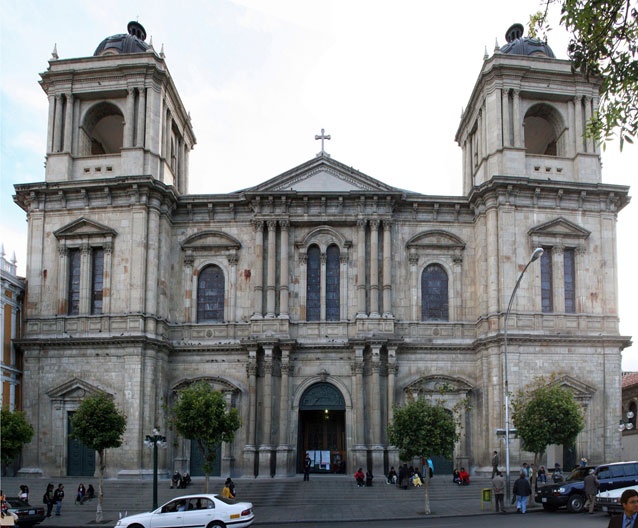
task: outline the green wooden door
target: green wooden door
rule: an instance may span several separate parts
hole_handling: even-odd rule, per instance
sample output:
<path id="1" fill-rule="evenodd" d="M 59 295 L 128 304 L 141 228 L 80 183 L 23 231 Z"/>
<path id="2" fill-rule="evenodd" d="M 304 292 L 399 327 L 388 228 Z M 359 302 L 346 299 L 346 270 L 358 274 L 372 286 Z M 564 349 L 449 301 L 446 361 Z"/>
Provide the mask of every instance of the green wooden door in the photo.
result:
<path id="1" fill-rule="evenodd" d="M 67 476 L 94 476 L 95 472 L 95 462 L 96 454 L 95 450 L 88 448 L 78 440 L 71 438 L 72 428 L 71 420 L 73 413 L 69 412 L 67 418 L 68 423 L 67 452 Z"/>

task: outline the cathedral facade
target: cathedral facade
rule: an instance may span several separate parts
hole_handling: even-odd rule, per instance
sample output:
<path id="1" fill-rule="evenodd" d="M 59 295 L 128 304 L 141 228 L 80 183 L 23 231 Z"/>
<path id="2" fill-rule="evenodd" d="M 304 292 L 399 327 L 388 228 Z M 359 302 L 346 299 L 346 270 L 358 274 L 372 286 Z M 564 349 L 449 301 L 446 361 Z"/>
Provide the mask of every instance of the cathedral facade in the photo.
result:
<path id="1" fill-rule="evenodd" d="M 113 477 L 145 475 L 153 470 L 152 453 L 143 442 L 156 426 L 169 440 L 160 454 L 161 471 L 201 471 L 201 461 L 191 442 L 168 430 L 169 409 L 179 389 L 202 379 L 224 393 L 228 406 L 239 410 L 242 424 L 232 443 L 220 445 L 216 474 L 265 478 L 290 476 L 302 471 L 304 454 L 311 454 L 313 471 L 353 473 L 360 466 L 379 474 L 399 463 L 397 450 L 388 443 L 386 429 L 395 407 L 419 397 L 438 399 L 459 417 L 460 436 L 451 464 L 473 468 L 490 465 L 492 451 L 505 448 L 496 431 L 505 427 L 505 380 L 513 392 L 543 375 L 573 391 L 584 412 L 586 428 L 564 452 L 601 462 L 617 460 L 621 452 L 617 422 L 621 399 L 621 352 L 631 341 L 619 334 L 616 228 L 618 212 L 629 202 L 628 187 L 603 184 L 599 151 L 583 134 L 587 120 L 597 108 L 599 84 L 573 73 L 567 61 L 555 59 L 547 45 L 523 37 L 514 25 L 506 46 L 486 58 L 455 137 L 463 152 L 463 196 L 431 196 L 392 187 L 331 158 L 323 149 L 316 157 L 256 186 L 228 194 L 196 195 L 188 194 L 189 154 L 196 142 L 189 116 L 161 54 L 148 44 L 143 26 L 131 21 L 128 33 L 105 38 L 92 56 L 73 59 L 52 58 L 40 81 L 49 103 L 45 181 L 17 185 L 15 199 L 29 218 L 25 336 L 16 343 L 24 357 L 24 408 L 37 434 L 25 449 L 23 471 L 53 475 L 92 475 L 95 454 L 70 438 L 70 418 L 86 394 L 108 393 L 128 418 L 123 447 L 109 451 L 107 473 Z M 515 297 L 511 295 L 535 248 L 543 248 L 543 257 L 529 265 Z M 515 439 L 512 443 L 512 465 L 530 459 Z"/>

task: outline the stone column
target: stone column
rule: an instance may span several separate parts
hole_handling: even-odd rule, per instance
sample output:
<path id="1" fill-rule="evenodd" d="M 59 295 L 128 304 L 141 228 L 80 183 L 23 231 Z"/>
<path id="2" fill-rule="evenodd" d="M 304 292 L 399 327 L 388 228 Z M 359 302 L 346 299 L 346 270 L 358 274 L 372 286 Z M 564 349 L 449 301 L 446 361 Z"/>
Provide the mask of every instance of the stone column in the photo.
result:
<path id="1" fill-rule="evenodd" d="M 393 412 L 395 404 L 395 397 L 396 375 L 398 370 L 398 366 L 396 356 L 396 347 L 388 347 L 387 383 L 387 425 L 393 422 Z M 388 465 L 398 468 L 399 463 L 398 448 L 388 445 Z"/>
<path id="2" fill-rule="evenodd" d="M 233 456 L 232 453 L 232 447 L 231 443 L 225 442 L 222 443 L 221 458 L 222 456 L 221 465 L 221 475 L 229 475 L 231 472 Z M 232 408 L 232 391 L 226 389 L 223 393 L 227 411 Z"/>
<path id="3" fill-rule="evenodd" d="M 367 464 L 367 449 L 365 441 L 365 423 L 364 402 L 365 394 L 363 382 L 363 372 L 364 368 L 363 357 L 363 346 L 355 346 L 355 356 L 352 367 L 353 373 L 352 386 L 353 384 L 353 404 L 355 431 L 354 445 L 352 449 L 353 455 L 352 467 L 365 467 Z"/>
<path id="4" fill-rule="evenodd" d="M 80 280 L 79 315 L 85 315 L 90 314 L 91 280 L 91 248 L 88 243 L 83 243 L 81 249 Z"/>
<path id="5" fill-rule="evenodd" d="M 184 294 L 184 321 L 187 323 L 196 321 L 196 317 L 192 318 L 192 313 L 193 295 L 195 290 L 193 270 L 194 258 L 191 252 L 184 255 L 183 278 L 185 291 Z"/>
<path id="6" fill-rule="evenodd" d="M 271 453 L 272 447 L 271 443 L 272 415 L 272 397 L 273 345 L 264 345 L 264 377 L 262 399 L 262 421 L 259 450 L 259 469 L 258 478 L 271 478 Z"/>
<path id="7" fill-rule="evenodd" d="M 574 129 L 575 115 L 574 100 L 567 100 L 567 126 L 565 144 L 566 145 L 565 154 L 566 157 L 573 157 L 575 154 L 575 136 Z"/>
<path id="8" fill-rule="evenodd" d="M 320 257 L 320 321 L 325 322 L 326 320 L 326 276 L 327 256 L 325 252 L 321 252 Z"/>
<path id="9" fill-rule="evenodd" d="M 55 95 L 49 95 L 48 98 L 49 103 L 48 114 L 47 142 L 47 153 L 54 152 L 55 124 L 56 105 L 57 101 Z"/>
<path id="10" fill-rule="evenodd" d="M 68 304 L 69 299 L 67 298 L 69 276 L 68 263 L 68 250 L 62 242 L 58 242 L 58 260 L 59 264 L 58 287 L 58 309 L 57 311 L 58 315 L 67 315 L 69 307 Z"/>
<path id="11" fill-rule="evenodd" d="M 348 284 L 349 286 L 348 273 L 348 256 L 345 254 L 340 254 L 340 318 L 343 322 L 348 319 L 348 314 L 349 302 L 348 304 L 349 295 Z"/>
<path id="12" fill-rule="evenodd" d="M 267 309 L 266 318 L 275 318 L 275 304 L 276 282 L 276 230 L 277 222 L 274 220 L 267 221 L 268 233 L 268 248 L 267 271 L 266 291 Z"/>
<path id="13" fill-rule="evenodd" d="M 135 120 L 134 117 L 134 89 L 130 88 L 127 91 L 126 105 L 125 110 L 126 113 L 125 118 L 123 142 L 123 148 L 129 148 L 133 146 L 133 136 Z"/>
<path id="14" fill-rule="evenodd" d="M 382 393 L 380 379 L 380 354 L 381 344 L 372 344 L 371 366 L 372 374 L 369 380 L 369 415 L 371 420 L 370 429 L 370 447 L 372 454 L 372 466 L 371 470 L 374 475 L 383 474 L 383 461 L 384 449 L 382 443 L 382 424 L 381 415 Z"/>
<path id="15" fill-rule="evenodd" d="M 453 288 L 454 294 L 454 298 L 451 303 L 450 318 L 451 321 L 459 321 L 463 320 L 463 305 L 462 301 L 463 297 L 463 284 L 462 265 L 463 259 L 460 253 L 453 255 L 453 276 L 454 284 Z"/>
<path id="16" fill-rule="evenodd" d="M 111 268 L 112 264 L 112 242 L 108 242 L 104 244 L 104 260 L 103 264 L 104 268 L 103 297 L 103 313 L 108 315 L 111 311 L 111 302 L 112 280 Z"/>
<path id="17" fill-rule="evenodd" d="M 520 112 L 520 90 L 513 90 L 513 122 L 514 142 L 514 146 L 519 148 L 524 147 L 521 136 L 522 128 L 522 122 Z"/>
<path id="18" fill-rule="evenodd" d="M 502 111 L 503 119 L 502 117 L 503 140 L 503 146 L 507 147 L 511 146 L 511 123 L 509 107 L 509 89 L 505 87 L 502 91 Z"/>
<path id="19" fill-rule="evenodd" d="M 160 234 L 160 217 L 159 204 L 156 199 L 149 198 L 148 217 L 147 216 L 148 227 L 147 232 L 146 257 L 147 267 L 146 265 L 145 306 L 145 314 L 152 317 L 146 317 L 146 330 L 151 333 L 155 332 L 155 317 L 158 313 L 157 299 L 158 291 L 159 242 Z"/>
<path id="20" fill-rule="evenodd" d="M 553 298 L 553 303 L 554 313 L 564 313 L 565 309 L 565 291 L 564 268 L 564 247 L 557 245 L 552 248 L 552 276 Z"/>
<path id="21" fill-rule="evenodd" d="M 279 222 L 281 231 L 280 244 L 280 283 L 279 296 L 280 300 L 279 305 L 279 318 L 289 319 L 288 309 L 289 293 L 289 220 L 282 220 Z"/>
<path id="22" fill-rule="evenodd" d="M 365 254 L 365 234 L 367 221 L 360 217 L 357 222 L 358 227 L 357 250 L 357 296 L 358 312 L 356 318 L 367 317 L 366 306 L 366 277 Z"/>
<path id="23" fill-rule="evenodd" d="M 385 220 L 383 223 L 383 317 L 393 317 L 392 302 L 392 269 L 391 271 L 392 255 L 391 232 L 392 224 L 392 220 Z"/>
<path id="24" fill-rule="evenodd" d="M 287 443 L 290 437 L 288 416 L 291 411 L 290 406 L 291 399 L 289 395 L 289 373 L 291 367 L 289 361 L 289 350 L 282 348 L 281 363 L 281 382 L 280 397 L 279 420 L 279 437 L 277 451 L 277 458 L 276 477 L 285 477 L 293 473 L 290 463 L 290 459 L 292 452 L 291 446 Z"/>
<path id="25" fill-rule="evenodd" d="M 591 121 L 592 115 L 592 99 L 589 95 L 584 98 L 585 106 L 585 127 Z M 594 152 L 593 143 L 593 138 L 586 136 L 585 141 L 586 152 L 590 153 Z M 586 135 L 586 128 L 585 133 Z"/>
<path id="26" fill-rule="evenodd" d="M 263 228 L 264 224 L 263 221 L 254 221 L 253 225 L 255 233 L 254 260 L 255 264 L 253 284 L 254 292 L 254 309 L 253 318 L 263 318 Z"/>
<path id="27" fill-rule="evenodd" d="M 142 148 L 145 146 L 145 120 L 146 98 L 146 89 L 143 87 L 138 89 L 139 96 L 138 99 L 137 122 L 136 136 L 135 141 L 135 146 Z"/>
<path id="28" fill-rule="evenodd" d="M 257 371 L 256 348 L 248 348 L 248 355 L 247 373 L 248 377 L 248 420 L 246 426 L 246 444 L 244 448 L 244 468 L 254 468 L 256 445 L 255 437 L 256 429 L 257 384 Z"/>
<path id="29" fill-rule="evenodd" d="M 379 219 L 372 219 L 370 222 L 370 317 L 379 317 L 379 286 L 378 282 L 379 276 L 378 270 L 379 262 L 379 246 L 378 242 L 379 234 Z"/>
<path id="30" fill-rule="evenodd" d="M 73 105 L 74 97 L 70 92 L 65 95 L 66 99 L 65 111 L 64 126 L 64 134 L 62 152 L 72 153 L 73 121 Z"/>
<path id="31" fill-rule="evenodd" d="M 55 121 L 54 128 L 53 147 L 52 151 L 58 153 L 56 152 L 61 152 L 63 140 L 62 136 L 63 122 L 64 117 L 63 114 L 63 106 L 62 95 L 57 95 L 55 98 Z"/>
<path id="32" fill-rule="evenodd" d="M 410 297 L 411 319 L 418 322 L 421 318 L 419 314 L 420 303 L 418 302 L 420 298 L 419 291 L 420 286 L 418 268 L 418 255 L 411 250 L 408 256 L 410 276 Z"/>
<path id="33" fill-rule="evenodd" d="M 574 98 L 575 114 L 575 119 L 576 153 L 583 152 L 584 145 L 584 141 L 583 112 L 582 103 L 583 97 L 579 95 Z"/>
<path id="34" fill-rule="evenodd" d="M 588 301 L 585 281 L 578 279 L 583 276 L 585 266 L 586 252 L 586 247 L 583 245 L 579 245 L 575 248 L 574 255 L 574 267 L 575 285 L 576 289 L 575 293 L 576 301 L 576 313 L 584 311 L 584 307 Z"/>
<path id="35" fill-rule="evenodd" d="M 237 289 L 237 270 L 238 258 L 237 254 L 227 255 L 227 260 L 229 267 L 229 278 L 228 307 L 228 312 L 226 317 L 224 318 L 233 323 L 237 321 L 236 305 Z"/>

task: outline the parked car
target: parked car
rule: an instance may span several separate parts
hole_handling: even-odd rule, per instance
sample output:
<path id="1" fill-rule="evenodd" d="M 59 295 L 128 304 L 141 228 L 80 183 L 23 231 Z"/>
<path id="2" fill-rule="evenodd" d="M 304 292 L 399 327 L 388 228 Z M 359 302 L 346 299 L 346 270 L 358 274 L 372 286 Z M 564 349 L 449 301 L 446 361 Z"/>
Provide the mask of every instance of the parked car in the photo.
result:
<path id="1" fill-rule="evenodd" d="M 6 501 L 8 505 L 8 511 L 17 517 L 16 525 L 20 527 L 31 527 L 45 520 L 45 511 L 44 507 L 31 505 L 27 502 L 17 497 L 7 497 Z"/>
<path id="2" fill-rule="evenodd" d="M 599 491 L 604 491 L 638 485 L 638 462 L 622 462 L 600 465 L 595 467 L 589 466 L 575 468 L 563 483 L 551 484 L 540 487 L 535 495 L 535 502 L 540 503 L 546 511 L 554 511 L 564 506 L 571 512 L 579 513 L 583 511 L 586 498 L 584 492 L 584 478 L 593 467 L 599 482 Z"/>
<path id="3" fill-rule="evenodd" d="M 150 512 L 137 514 L 120 519 L 115 526 L 119 528 L 131 527 L 140 528 L 149 528 L 157 526 L 186 526 L 194 528 L 246 528 L 254 522 L 253 504 L 249 502 L 237 502 L 231 499 L 226 499 L 218 495 L 208 494 L 198 494 L 178 497 L 171 500 L 155 510 Z"/>
<path id="4" fill-rule="evenodd" d="M 596 497 L 596 510 L 611 514 L 621 512 L 623 512 L 623 508 L 620 502 L 620 497 L 625 490 L 632 489 L 638 490 L 638 486 L 637 485 L 603 491 L 599 492 Z"/>

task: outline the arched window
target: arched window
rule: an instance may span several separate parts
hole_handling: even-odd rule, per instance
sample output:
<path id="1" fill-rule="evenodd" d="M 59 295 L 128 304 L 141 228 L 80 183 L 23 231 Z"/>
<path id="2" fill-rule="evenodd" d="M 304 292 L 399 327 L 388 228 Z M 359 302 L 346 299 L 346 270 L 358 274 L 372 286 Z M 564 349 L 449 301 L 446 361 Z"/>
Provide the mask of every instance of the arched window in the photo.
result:
<path id="1" fill-rule="evenodd" d="M 338 321 L 340 318 L 340 291 L 339 248 L 334 244 L 327 247 L 326 272 L 326 320 L 331 321 Z"/>
<path id="2" fill-rule="evenodd" d="M 307 294 L 306 317 L 306 321 L 319 321 L 321 314 L 321 297 L 320 293 L 321 285 L 321 274 L 320 251 L 319 246 L 313 245 L 308 248 L 307 255 Z"/>
<path id="3" fill-rule="evenodd" d="M 96 105 L 86 114 L 82 128 L 83 132 L 81 150 L 80 155 L 87 156 L 119 153 L 123 145 L 123 140 L 124 118 L 118 107 L 109 103 L 104 102 Z"/>
<path id="4" fill-rule="evenodd" d="M 552 107 L 546 104 L 541 103 L 533 106 L 528 110 L 523 121 L 525 138 L 525 147 L 528 154 L 536 155 L 559 156 L 564 156 L 563 137 L 565 129 L 559 113 Z"/>
<path id="5" fill-rule="evenodd" d="M 430 264 L 423 270 L 421 283 L 422 293 L 422 321 L 435 320 L 447 321 L 449 319 L 448 308 L 448 276 L 444 269 L 438 264 Z"/>
<path id="6" fill-rule="evenodd" d="M 211 265 L 206 267 L 200 272 L 198 280 L 197 297 L 197 318 L 198 322 L 220 322 L 224 320 L 224 307 L 225 287 L 224 274 L 220 267 L 216 265 Z"/>

